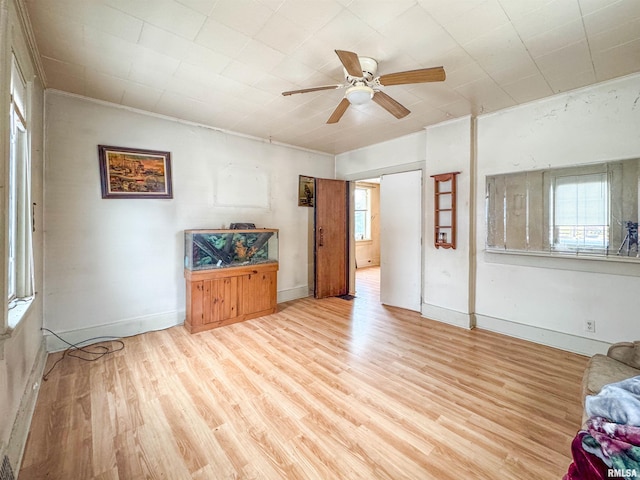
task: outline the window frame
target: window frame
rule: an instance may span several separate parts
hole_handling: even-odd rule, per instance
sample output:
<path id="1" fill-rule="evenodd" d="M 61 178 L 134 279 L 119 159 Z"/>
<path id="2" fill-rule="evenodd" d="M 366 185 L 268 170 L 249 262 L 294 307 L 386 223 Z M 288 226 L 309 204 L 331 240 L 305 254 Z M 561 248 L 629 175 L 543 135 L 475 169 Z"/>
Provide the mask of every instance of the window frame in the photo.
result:
<path id="1" fill-rule="evenodd" d="M 610 205 L 611 183 L 607 172 L 594 173 L 562 174 L 553 176 L 548 194 L 550 195 L 549 203 L 551 210 L 549 214 L 551 220 L 548 227 L 549 242 L 553 251 L 560 252 L 582 252 L 607 254 L 609 247 L 609 242 L 611 223 Z M 566 182 L 565 186 L 575 186 L 576 194 L 579 198 L 581 190 L 584 194 L 584 184 L 597 182 L 586 182 L 588 177 L 599 177 L 598 182 L 604 191 L 602 198 L 602 204 L 598 206 L 603 216 L 601 224 L 595 224 L 581 223 L 577 217 L 575 223 L 560 223 L 559 219 L 561 206 L 559 200 L 560 182 L 564 179 L 572 178 L 573 182 Z M 603 230 L 603 244 L 597 247 L 595 243 L 589 244 L 586 240 L 586 230 L 589 226 Z M 559 232 L 561 228 L 574 231 L 576 240 L 572 242 L 562 242 Z M 581 216 L 581 211 L 587 206 L 577 198 L 575 202 L 568 207 L 575 211 L 576 217 Z M 582 230 L 583 243 L 579 241 L 577 233 Z"/>
<path id="2" fill-rule="evenodd" d="M 354 190 L 354 237 L 356 242 L 372 242 L 372 227 L 371 194 L 372 188 L 370 187 L 357 185 Z M 359 212 L 364 212 L 365 228 L 364 234 L 362 238 L 358 238 L 357 228 L 356 226 L 357 222 L 356 218 Z M 357 201 L 355 197 L 358 191 L 362 191 L 366 192 L 366 209 L 357 209 Z"/>
<path id="3" fill-rule="evenodd" d="M 4 229 L 7 235 L 5 274 L 5 293 L 7 313 L 4 329 L 15 329 L 27 312 L 35 297 L 35 276 L 33 242 L 33 218 L 31 164 L 31 136 L 28 111 L 29 107 L 30 84 L 25 80 L 14 52 L 11 67 L 10 102 L 8 113 L 9 127 L 9 153 L 6 182 L 7 188 L 5 199 L 7 207 L 7 217 Z"/>
<path id="4" fill-rule="evenodd" d="M 526 254 L 549 256 L 562 256 L 639 262 L 640 257 L 620 255 L 618 247 L 626 235 L 622 226 L 626 221 L 637 219 L 640 175 L 640 157 L 631 159 L 592 164 L 491 175 L 486 176 L 485 217 L 485 251 L 493 253 Z M 554 240 L 556 227 L 554 197 L 558 178 L 572 176 L 583 178 L 590 176 L 600 176 L 606 183 L 606 194 L 603 198 L 605 214 L 606 230 L 602 247 L 578 243 L 574 246 L 560 244 Z"/>

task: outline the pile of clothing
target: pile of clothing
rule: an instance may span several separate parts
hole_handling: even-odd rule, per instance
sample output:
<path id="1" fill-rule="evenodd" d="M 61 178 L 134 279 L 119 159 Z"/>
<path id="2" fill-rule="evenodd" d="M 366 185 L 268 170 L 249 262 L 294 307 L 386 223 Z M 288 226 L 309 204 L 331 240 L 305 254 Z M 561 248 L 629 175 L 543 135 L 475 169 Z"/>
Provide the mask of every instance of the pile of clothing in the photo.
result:
<path id="1" fill-rule="evenodd" d="M 588 418 L 584 429 L 579 432 L 574 439 L 571 446 L 573 461 L 562 480 L 595 480 L 615 478 L 640 478 L 640 375 L 623 381 L 604 386 L 598 394 L 585 397 L 585 408 Z"/>

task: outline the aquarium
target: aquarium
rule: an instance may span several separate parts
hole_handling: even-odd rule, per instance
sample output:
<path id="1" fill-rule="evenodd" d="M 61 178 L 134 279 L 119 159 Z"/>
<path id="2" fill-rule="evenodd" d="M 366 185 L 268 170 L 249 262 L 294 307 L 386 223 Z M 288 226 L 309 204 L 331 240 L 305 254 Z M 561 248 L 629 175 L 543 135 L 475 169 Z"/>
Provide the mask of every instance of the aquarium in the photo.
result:
<path id="1" fill-rule="evenodd" d="M 185 230 L 185 268 L 193 271 L 206 270 L 278 262 L 278 229 L 262 229 L 253 229 L 231 230 L 227 229 L 221 230 Z"/>

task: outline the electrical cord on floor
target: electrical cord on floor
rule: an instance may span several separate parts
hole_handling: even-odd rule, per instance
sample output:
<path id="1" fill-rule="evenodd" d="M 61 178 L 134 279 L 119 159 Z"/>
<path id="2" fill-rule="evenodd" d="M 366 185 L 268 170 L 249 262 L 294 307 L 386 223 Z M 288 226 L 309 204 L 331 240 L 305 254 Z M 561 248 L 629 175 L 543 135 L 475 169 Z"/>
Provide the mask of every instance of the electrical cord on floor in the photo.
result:
<path id="1" fill-rule="evenodd" d="M 43 380 L 47 381 L 49 376 L 54 369 L 64 358 L 69 357 L 77 358 L 84 361 L 94 361 L 98 360 L 106 355 L 120 351 L 125 348 L 124 342 L 119 337 L 103 336 L 90 338 L 74 344 L 67 341 L 50 329 L 42 327 L 41 330 L 46 331 L 53 335 L 69 346 L 64 352 L 62 356 L 57 360 L 43 376 Z M 96 345 L 80 346 L 81 344 L 96 341 L 94 340 L 109 341 L 119 344 L 116 348 L 110 347 L 103 345 Z M 82 352 L 86 357 L 75 352 Z"/>

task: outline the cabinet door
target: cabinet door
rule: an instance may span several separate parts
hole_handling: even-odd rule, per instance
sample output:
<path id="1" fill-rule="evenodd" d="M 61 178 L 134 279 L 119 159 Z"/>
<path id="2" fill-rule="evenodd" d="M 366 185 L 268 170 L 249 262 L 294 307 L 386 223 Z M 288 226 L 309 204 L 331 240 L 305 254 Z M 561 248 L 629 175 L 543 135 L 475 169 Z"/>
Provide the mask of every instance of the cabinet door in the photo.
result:
<path id="1" fill-rule="evenodd" d="M 209 298 L 210 315 L 205 315 L 204 323 L 209 323 L 218 322 L 229 319 L 234 318 L 238 316 L 238 291 L 239 277 L 228 277 L 226 278 L 216 279 L 205 282 L 210 290 L 210 294 L 204 296 Z"/>
<path id="2" fill-rule="evenodd" d="M 277 291 L 276 293 L 277 283 L 277 272 L 261 272 L 242 276 L 242 314 L 249 315 L 252 313 L 273 309 L 276 305 Z"/>
<path id="3" fill-rule="evenodd" d="M 204 320 L 204 281 L 194 281 L 192 282 L 187 282 L 187 302 L 186 315 L 187 313 L 186 323 L 192 327 L 192 328 L 203 324 Z"/>

